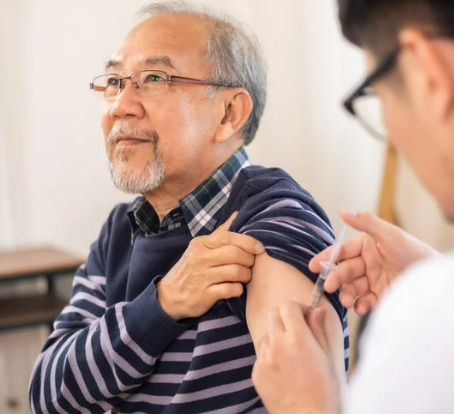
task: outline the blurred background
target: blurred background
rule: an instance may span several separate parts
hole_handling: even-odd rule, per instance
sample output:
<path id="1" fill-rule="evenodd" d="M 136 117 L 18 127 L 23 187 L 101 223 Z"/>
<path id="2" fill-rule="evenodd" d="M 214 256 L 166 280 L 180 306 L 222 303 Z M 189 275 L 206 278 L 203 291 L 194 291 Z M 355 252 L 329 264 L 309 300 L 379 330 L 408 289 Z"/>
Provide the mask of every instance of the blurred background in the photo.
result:
<path id="1" fill-rule="evenodd" d="M 114 204 L 132 199 L 113 188 L 108 170 L 100 124 L 101 102 L 90 91 L 88 85 L 92 78 L 102 73 L 104 63 L 119 45 L 126 34 L 137 22 L 136 12 L 149 2 L 141 0 L 81 0 L 74 2 L 55 0 L 0 0 L 0 250 L 5 251 L 33 246 L 53 246 L 84 258 Z M 339 212 L 343 208 L 359 211 L 377 211 L 387 146 L 371 138 L 341 107 L 341 99 L 364 77 L 365 69 L 360 53 L 342 39 L 337 21 L 335 1 L 286 0 L 279 3 L 260 0 L 209 0 L 209 4 L 227 11 L 248 24 L 259 36 L 268 64 L 268 103 L 258 135 L 248 151 L 253 163 L 284 168 L 327 210 L 336 231 L 341 226 Z M 48 333 L 47 326 L 0 330 L 0 414 L 28 413 L 27 390 L 31 369 Z M 406 165 L 399 162 L 397 189 L 393 203 L 403 227 L 441 250 L 454 247 L 454 230 L 444 222 L 433 201 L 419 185 Z M 49 287 L 46 280 L 12 280 L 0 284 L 0 298 L 9 299 L 33 292 L 45 292 Z M 71 277 L 60 278 L 55 289 L 67 298 L 70 292 Z"/>

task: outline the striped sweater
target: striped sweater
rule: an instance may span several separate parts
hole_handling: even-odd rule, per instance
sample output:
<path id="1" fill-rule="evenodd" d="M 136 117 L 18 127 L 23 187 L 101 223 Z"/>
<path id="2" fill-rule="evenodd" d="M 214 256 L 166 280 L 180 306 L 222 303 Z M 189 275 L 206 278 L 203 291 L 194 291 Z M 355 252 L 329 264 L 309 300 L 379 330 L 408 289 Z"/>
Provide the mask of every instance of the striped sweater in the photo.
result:
<path id="1" fill-rule="evenodd" d="M 333 241 L 333 235 L 327 217 L 311 196 L 283 171 L 252 166 L 246 168 L 242 149 L 198 189 L 172 215 L 174 224 L 157 233 L 147 232 L 140 220 L 140 199 L 133 204 L 121 204 L 116 207 L 103 227 L 99 238 L 92 246 L 86 264 L 79 269 L 74 278 L 72 298 L 55 322 L 54 329 L 37 361 L 30 384 L 30 402 L 33 413 L 102 413 L 114 407 L 121 413 L 267 413 L 251 382 L 251 373 L 255 358 L 255 352 L 245 319 L 246 296 L 218 303 L 202 317 L 175 322 L 163 312 L 156 297 L 156 284 L 177 262 L 193 237 L 208 233 L 221 224 L 235 211 L 240 211 L 231 227 L 231 231 L 248 234 L 263 242 L 270 256 L 290 263 L 315 282 L 316 277 L 307 267 L 309 260 Z M 328 296 L 344 326 L 346 370 L 348 365 L 348 336 L 345 312 L 336 294 Z M 203 224 L 215 222 L 210 230 Z"/>

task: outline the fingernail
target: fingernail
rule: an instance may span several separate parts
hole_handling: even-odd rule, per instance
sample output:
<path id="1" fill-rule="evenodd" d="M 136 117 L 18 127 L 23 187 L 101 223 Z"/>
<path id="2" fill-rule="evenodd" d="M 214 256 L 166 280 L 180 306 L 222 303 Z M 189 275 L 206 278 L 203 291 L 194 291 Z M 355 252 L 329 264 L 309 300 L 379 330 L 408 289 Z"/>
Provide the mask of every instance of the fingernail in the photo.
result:
<path id="1" fill-rule="evenodd" d="M 355 212 L 348 210 L 345 209 L 343 210 L 342 211 L 343 214 L 348 216 L 352 218 L 357 218 L 358 214 Z"/>
<path id="2" fill-rule="evenodd" d="M 312 259 L 309 263 L 309 270 L 313 271 L 315 265 L 315 261 L 314 263 Z"/>
<path id="3" fill-rule="evenodd" d="M 263 253 L 265 252 L 265 248 L 263 244 L 261 243 L 257 243 L 255 246 L 255 251 L 259 254 Z"/>

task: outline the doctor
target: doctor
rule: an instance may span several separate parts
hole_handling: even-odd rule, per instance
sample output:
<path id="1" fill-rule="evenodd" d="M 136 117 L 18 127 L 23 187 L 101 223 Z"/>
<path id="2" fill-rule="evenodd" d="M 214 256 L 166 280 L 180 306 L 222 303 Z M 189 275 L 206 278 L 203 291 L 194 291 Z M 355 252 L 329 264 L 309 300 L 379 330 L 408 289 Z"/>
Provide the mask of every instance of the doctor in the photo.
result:
<path id="1" fill-rule="evenodd" d="M 331 273 L 324 287 L 328 293 L 343 285 L 341 299 L 344 306 L 353 307 L 360 316 L 375 308 L 369 326 L 361 343 L 362 357 L 347 396 L 341 395 L 329 357 L 323 311 L 319 308 L 310 313 L 295 303 L 287 303 L 270 313 L 268 334 L 261 343 L 253 374 L 253 381 L 270 413 L 326 414 L 331 413 L 365 414 L 386 413 L 454 413 L 454 299 L 454 255 L 444 256 L 401 230 L 369 214 L 357 214 L 344 211 L 342 217 L 344 221 L 364 234 L 343 244 L 338 269 Z M 373 134 L 387 136 L 395 147 L 410 163 L 422 182 L 435 198 L 447 219 L 454 222 L 454 3 L 450 0 L 338 0 L 340 20 L 344 36 L 363 51 L 367 61 L 369 75 L 346 101 L 344 106 Z M 362 111 L 364 102 L 375 98 L 381 103 L 382 115 L 370 118 Z M 327 260 L 329 249 L 316 256 L 309 265 L 313 272 L 321 272 L 320 261 Z M 383 119 L 383 126 L 372 123 L 373 119 Z"/>

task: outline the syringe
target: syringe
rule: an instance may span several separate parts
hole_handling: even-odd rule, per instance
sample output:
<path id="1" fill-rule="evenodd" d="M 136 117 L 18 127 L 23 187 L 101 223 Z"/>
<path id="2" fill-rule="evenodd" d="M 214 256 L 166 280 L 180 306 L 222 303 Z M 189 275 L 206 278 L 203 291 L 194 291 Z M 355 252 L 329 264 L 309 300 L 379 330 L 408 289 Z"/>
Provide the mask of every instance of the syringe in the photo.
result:
<path id="1" fill-rule="evenodd" d="M 319 306 L 323 296 L 324 292 L 324 285 L 329 273 L 333 270 L 337 268 L 336 264 L 338 255 L 340 251 L 347 229 L 347 225 L 343 225 L 341 230 L 335 240 L 329 261 L 324 261 L 320 263 L 323 268 L 322 272 L 320 273 L 312 293 L 310 307 L 314 309 Z"/>

